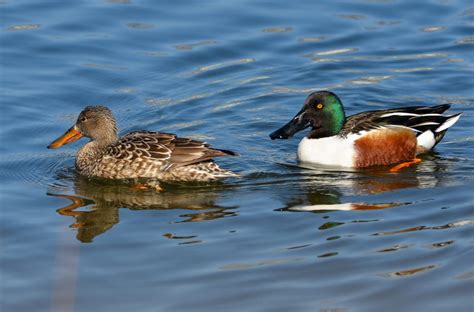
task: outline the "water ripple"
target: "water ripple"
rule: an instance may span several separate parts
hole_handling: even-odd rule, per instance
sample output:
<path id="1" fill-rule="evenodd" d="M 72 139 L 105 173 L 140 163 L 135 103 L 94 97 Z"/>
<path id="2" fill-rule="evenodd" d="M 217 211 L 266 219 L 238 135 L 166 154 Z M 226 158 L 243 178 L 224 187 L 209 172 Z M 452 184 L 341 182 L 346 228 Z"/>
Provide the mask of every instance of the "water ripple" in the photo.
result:
<path id="1" fill-rule="evenodd" d="M 324 56 L 342 54 L 349 53 L 358 51 L 358 49 L 356 48 L 337 48 L 339 49 L 334 49 L 322 51 L 314 52 L 309 54 L 303 55 L 306 57 L 312 58 L 320 56 Z"/>
<path id="2" fill-rule="evenodd" d="M 420 273 L 439 267 L 438 265 L 430 265 L 426 266 L 420 267 L 393 272 L 379 274 L 380 276 L 394 278 L 409 276 Z"/>
<path id="3" fill-rule="evenodd" d="M 144 30 L 151 29 L 156 27 L 155 25 L 151 24 L 136 22 L 130 22 L 132 23 L 127 23 L 127 27 L 133 29 Z"/>
<path id="4" fill-rule="evenodd" d="M 46 186 L 58 182 L 54 175 L 57 174 L 65 173 L 65 164 L 70 161 L 70 157 L 74 155 L 67 153 L 61 153 L 63 154 L 53 156 L 49 154 L 39 155 L 20 154 L 4 156 L 0 158 L 2 165 L 0 168 L 0 175 L 9 180 L 18 181 L 35 185 Z"/>
<path id="5" fill-rule="evenodd" d="M 446 27 L 444 26 L 432 26 L 428 27 L 425 27 L 421 29 L 421 31 L 426 32 L 435 32 L 440 31 L 446 29 Z"/>
<path id="6" fill-rule="evenodd" d="M 178 50 L 192 50 L 196 47 L 198 47 L 208 45 L 214 45 L 219 43 L 218 41 L 214 40 L 202 40 L 204 41 L 194 42 L 196 43 L 182 44 L 177 45 L 174 47 Z"/>
<path id="7" fill-rule="evenodd" d="M 400 234 L 419 231 L 428 230 L 442 230 L 469 225 L 474 225 L 474 220 L 460 220 L 462 221 L 458 221 L 439 226 L 418 226 L 400 230 L 394 231 L 388 231 L 371 234 L 376 236 L 381 235 L 389 235 Z"/>
<path id="8" fill-rule="evenodd" d="M 271 28 L 266 28 L 262 29 L 262 32 L 273 33 L 282 33 L 289 32 L 293 31 L 293 28 L 289 27 L 269 27 Z"/>
<path id="9" fill-rule="evenodd" d="M 15 31 L 32 30 L 39 29 L 41 26 L 41 24 L 24 24 L 20 25 L 17 25 L 11 26 L 6 29 L 8 31 Z"/>
<path id="10" fill-rule="evenodd" d="M 0 155 L 2 242 L 0 274 L 5 285 L 0 304 L 7 311 L 50 310 L 124 310 L 203 311 L 254 310 L 257 298 L 261 310 L 304 311 L 310 310 L 365 311 L 405 310 L 430 311 L 449 306 L 472 311 L 472 229 L 472 172 L 474 168 L 472 70 L 473 8 L 465 2 L 447 1 L 372 0 L 336 2 L 209 1 L 205 2 L 109 0 L 89 1 L 0 1 L 2 21 L 0 50 L 1 134 L 2 142 Z M 345 170 L 296 163 L 297 142 L 308 132 L 304 131 L 289 140 L 271 141 L 267 135 L 287 122 L 301 107 L 310 91 L 330 89 L 342 98 L 347 114 L 401 106 L 451 103 L 451 113 L 465 112 L 433 152 L 422 156 L 423 162 L 392 175 L 384 168 Z M 137 190 L 131 181 L 97 181 L 76 175 L 73 156 L 84 140 L 60 150 L 46 151 L 46 142 L 72 124 L 83 106 L 99 103 L 112 108 L 122 130 L 158 130 L 206 140 L 217 148 L 236 149 L 242 156 L 215 160 L 223 167 L 239 172 L 243 177 L 210 184 L 163 185 L 166 191 Z M 66 299 L 63 293 L 68 291 L 71 307 L 62 309 L 44 298 Z"/>
<path id="11" fill-rule="evenodd" d="M 203 73 L 220 69 L 237 65 L 245 64 L 254 62 L 257 61 L 253 58 L 244 58 L 242 59 L 235 60 L 204 66 L 198 68 L 198 69 L 194 70 L 190 73 L 185 75 L 185 76 L 202 74 Z"/>
<path id="12" fill-rule="evenodd" d="M 387 76 L 372 76 L 362 77 L 355 79 L 349 81 L 349 83 L 354 84 L 375 84 L 385 80 L 390 79 L 393 77 L 391 76 L 385 75 Z"/>

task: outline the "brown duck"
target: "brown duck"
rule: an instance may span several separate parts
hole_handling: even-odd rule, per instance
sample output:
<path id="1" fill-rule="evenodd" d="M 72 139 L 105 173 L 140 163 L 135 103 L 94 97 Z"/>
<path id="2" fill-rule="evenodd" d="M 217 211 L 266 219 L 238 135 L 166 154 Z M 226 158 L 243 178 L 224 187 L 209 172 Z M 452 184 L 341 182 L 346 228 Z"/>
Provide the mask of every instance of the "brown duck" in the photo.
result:
<path id="1" fill-rule="evenodd" d="M 75 164 L 77 172 L 87 177 L 95 177 L 111 179 L 130 179 L 147 178 L 165 181 L 186 181 L 207 182 L 237 175 L 230 171 L 222 169 L 211 159 L 215 157 L 226 156 L 237 156 L 238 154 L 231 151 L 211 148 L 207 143 L 187 138 L 180 138 L 173 134 L 147 131 L 133 131 L 120 138 L 117 133 L 116 121 L 110 109 L 103 106 L 88 106 L 80 114 L 75 124 L 63 135 L 51 143 L 48 147 L 55 149 L 84 137 L 92 139 L 77 152 Z"/>

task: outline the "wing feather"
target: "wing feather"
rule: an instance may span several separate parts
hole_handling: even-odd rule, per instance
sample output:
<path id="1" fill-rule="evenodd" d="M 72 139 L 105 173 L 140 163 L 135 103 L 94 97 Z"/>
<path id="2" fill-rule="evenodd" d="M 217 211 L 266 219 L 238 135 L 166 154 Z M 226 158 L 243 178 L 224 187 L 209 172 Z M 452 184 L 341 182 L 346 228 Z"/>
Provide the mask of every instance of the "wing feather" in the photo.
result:
<path id="1" fill-rule="evenodd" d="M 224 156 L 233 156 L 237 154 L 230 151 L 215 149 L 211 148 L 208 143 L 186 138 L 180 138 L 173 134 L 147 131 L 136 131 L 128 134 L 123 137 L 116 143 L 110 146 L 107 151 L 108 156 L 120 159 L 134 160 L 137 159 L 146 159 L 152 161 L 160 162 L 162 167 L 168 169 L 175 166 L 184 166 L 209 160 L 215 157 Z"/>
<path id="2" fill-rule="evenodd" d="M 367 111 L 347 117 L 345 127 L 341 131 L 341 135 L 345 136 L 350 133 L 356 132 L 367 131 L 380 128 L 392 127 L 394 126 L 410 128 L 416 132 L 421 133 L 428 130 L 434 131 L 453 116 L 443 116 L 442 113 L 450 108 L 450 104 L 441 104 L 443 105 L 431 106 L 417 106 L 384 110 Z"/>

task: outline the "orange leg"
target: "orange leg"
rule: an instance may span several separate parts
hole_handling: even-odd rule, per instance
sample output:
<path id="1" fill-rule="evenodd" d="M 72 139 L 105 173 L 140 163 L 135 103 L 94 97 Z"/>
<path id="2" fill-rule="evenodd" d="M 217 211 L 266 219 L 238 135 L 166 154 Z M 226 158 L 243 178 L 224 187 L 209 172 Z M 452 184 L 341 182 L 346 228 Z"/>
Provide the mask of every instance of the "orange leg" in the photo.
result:
<path id="1" fill-rule="evenodd" d="M 402 169 L 411 166 L 412 164 L 416 164 L 421 162 L 421 159 L 419 158 L 414 158 L 413 160 L 408 162 L 404 162 L 393 167 L 388 171 L 393 172 L 397 172 Z"/>
<path id="2" fill-rule="evenodd" d="M 132 189 L 136 191 L 147 190 L 148 188 L 145 184 L 139 183 L 135 184 L 132 187 Z"/>
<path id="3" fill-rule="evenodd" d="M 132 187 L 132 189 L 136 191 L 140 191 L 152 189 L 158 192 L 164 191 L 163 190 L 163 188 L 157 183 L 150 182 L 148 183 L 144 183 L 146 184 L 140 183 L 134 184 Z"/>

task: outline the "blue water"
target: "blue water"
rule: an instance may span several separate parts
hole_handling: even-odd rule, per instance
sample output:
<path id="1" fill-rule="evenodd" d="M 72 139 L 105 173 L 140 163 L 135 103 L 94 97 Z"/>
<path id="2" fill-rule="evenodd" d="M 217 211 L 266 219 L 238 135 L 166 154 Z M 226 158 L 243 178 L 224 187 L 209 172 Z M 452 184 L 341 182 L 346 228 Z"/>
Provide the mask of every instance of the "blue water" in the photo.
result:
<path id="1" fill-rule="evenodd" d="M 474 195 L 472 191 L 474 163 L 474 83 L 474 6 L 472 1 L 433 1 L 384 0 L 315 2 L 311 1 L 175 1 L 165 2 L 130 0 L 60 1 L 0 0 L 0 159 L 1 199 L 0 311 L 417 311 L 474 310 Z M 284 124 L 299 110 L 308 93 L 326 88 L 340 95 L 349 115 L 366 110 L 404 106 L 452 103 L 451 113 L 465 112 L 432 154 L 424 155 L 422 163 L 395 173 L 382 169 L 355 171 L 297 167 L 296 147 L 304 132 L 287 141 L 270 141 L 268 134 Z M 213 146 L 238 151 L 242 157 L 218 159 L 221 166 L 238 172 L 243 177 L 212 185 L 170 185 L 165 192 L 138 191 L 127 185 L 84 180 L 74 172 L 74 155 L 84 140 L 54 151 L 45 147 L 73 124 L 79 112 L 87 105 L 108 105 L 117 117 L 122 134 L 138 129 L 171 132 L 210 142 Z"/>

